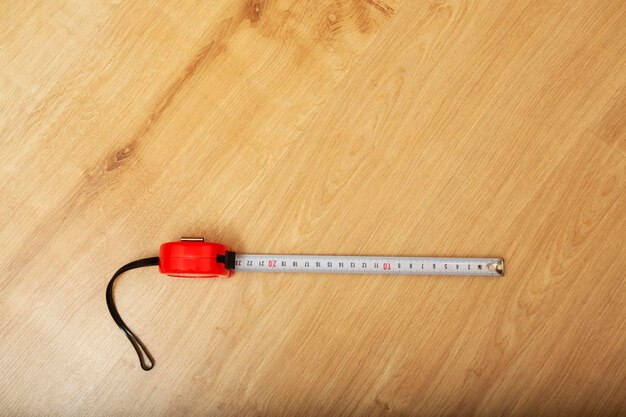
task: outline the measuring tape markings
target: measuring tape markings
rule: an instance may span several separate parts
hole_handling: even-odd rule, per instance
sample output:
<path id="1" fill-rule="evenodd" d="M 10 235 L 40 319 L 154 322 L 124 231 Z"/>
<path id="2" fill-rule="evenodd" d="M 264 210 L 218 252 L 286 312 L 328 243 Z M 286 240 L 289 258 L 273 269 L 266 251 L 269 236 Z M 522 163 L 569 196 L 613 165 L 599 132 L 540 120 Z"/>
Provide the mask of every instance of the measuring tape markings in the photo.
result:
<path id="1" fill-rule="evenodd" d="M 430 257 L 392 257 L 370 256 L 302 255 L 262 254 L 235 254 L 235 272 L 280 272 L 303 273 L 372 274 L 397 275 L 444 275 L 499 276 L 503 275 L 502 260 L 497 258 L 452 258 Z"/>

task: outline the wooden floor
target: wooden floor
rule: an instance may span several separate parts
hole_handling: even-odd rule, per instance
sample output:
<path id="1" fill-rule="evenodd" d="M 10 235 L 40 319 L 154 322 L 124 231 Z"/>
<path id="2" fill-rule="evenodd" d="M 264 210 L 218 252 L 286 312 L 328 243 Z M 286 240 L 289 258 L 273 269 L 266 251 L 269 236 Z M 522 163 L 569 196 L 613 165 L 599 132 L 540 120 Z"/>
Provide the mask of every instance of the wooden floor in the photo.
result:
<path id="1" fill-rule="evenodd" d="M 619 0 L 448 0 L 379 0 L 151 2 L 89 1 L 3 2 L 0 6 L 0 314 L 0 414 L 8 416 L 183 416 L 375 416 L 626 415 L 626 2 Z M 160 276 L 154 267 L 126 274 L 115 287 L 120 313 L 153 353 L 157 363 L 152 372 L 141 371 L 134 351 L 107 311 L 104 292 L 112 272 L 128 261 L 157 254 L 159 244 L 186 235 L 204 236 L 241 252 L 461 256 L 500 256 L 506 258 L 506 275 L 501 279 L 238 273 L 230 280 L 176 280 Z"/>

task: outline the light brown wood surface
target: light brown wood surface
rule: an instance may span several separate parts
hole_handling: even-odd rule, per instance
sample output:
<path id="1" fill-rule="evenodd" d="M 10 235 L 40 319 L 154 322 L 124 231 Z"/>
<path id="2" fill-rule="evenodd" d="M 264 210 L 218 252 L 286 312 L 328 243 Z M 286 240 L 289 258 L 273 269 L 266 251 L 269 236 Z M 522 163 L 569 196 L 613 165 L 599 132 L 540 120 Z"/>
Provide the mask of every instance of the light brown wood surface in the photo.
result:
<path id="1" fill-rule="evenodd" d="M 166 415 L 266 416 L 387 415 L 626 415 L 626 4 L 623 0 L 521 1 L 372 0 L 173 2 L 89 1 L 8 2 L 0 4 L 0 269 L 0 414 L 9 416 Z M 115 294 L 121 314 L 154 355 L 157 367 L 144 373 L 129 343 L 110 318 L 103 294 L 111 274 L 126 261 L 157 254 L 159 243 L 193 234 L 228 245 L 240 252 L 460 256 L 503 256 L 508 264 L 505 278 L 412 277 L 240 274 L 228 280 L 174 280 L 159 275 L 155 268 L 130 272 L 119 280 Z"/>

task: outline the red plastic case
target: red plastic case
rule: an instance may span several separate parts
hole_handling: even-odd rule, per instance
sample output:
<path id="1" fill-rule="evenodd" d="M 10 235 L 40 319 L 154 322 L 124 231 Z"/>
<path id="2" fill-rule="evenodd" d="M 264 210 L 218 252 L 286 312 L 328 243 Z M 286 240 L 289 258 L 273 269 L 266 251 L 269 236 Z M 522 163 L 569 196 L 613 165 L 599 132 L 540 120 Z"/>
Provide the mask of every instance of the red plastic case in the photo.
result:
<path id="1" fill-rule="evenodd" d="M 222 244 L 198 241 L 181 241 L 179 242 L 169 242 L 165 243 L 160 246 L 159 260 L 159 271 L 164 274 L 174 277 L 187 278 L 208 278 L 229 277 L 232 275 L 232 271 L 226 267 L 225 263 L 218 262 L 218 255 L 224 260 L 227 252 L 231 252 L 230 248 Z"/>

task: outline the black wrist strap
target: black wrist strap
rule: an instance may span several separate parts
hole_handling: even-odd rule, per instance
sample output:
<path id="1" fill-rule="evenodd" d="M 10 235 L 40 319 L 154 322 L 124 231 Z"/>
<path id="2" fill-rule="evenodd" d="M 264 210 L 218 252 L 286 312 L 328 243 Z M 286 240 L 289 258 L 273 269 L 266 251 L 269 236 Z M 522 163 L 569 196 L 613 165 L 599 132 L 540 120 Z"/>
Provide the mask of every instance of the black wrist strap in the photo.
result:
<path id="1" fill-rule="evenodd" d="M 127 336 L 138 355 L 140 363 L 142 369 L 147 371 L 153 368 L 155 361 L 140 339 L 131 331 L 122 319 L 117 310 L 113 296 L 113 288 L 115 280 L 126 271 L 138 268 L 159 265 L 159 257 L 152 257 L 138 260 L 129 263 L 120 268 L 113 276 L 107 285 L 106 294 L 106 300 L 109 311 L 114 321 Z"/>

